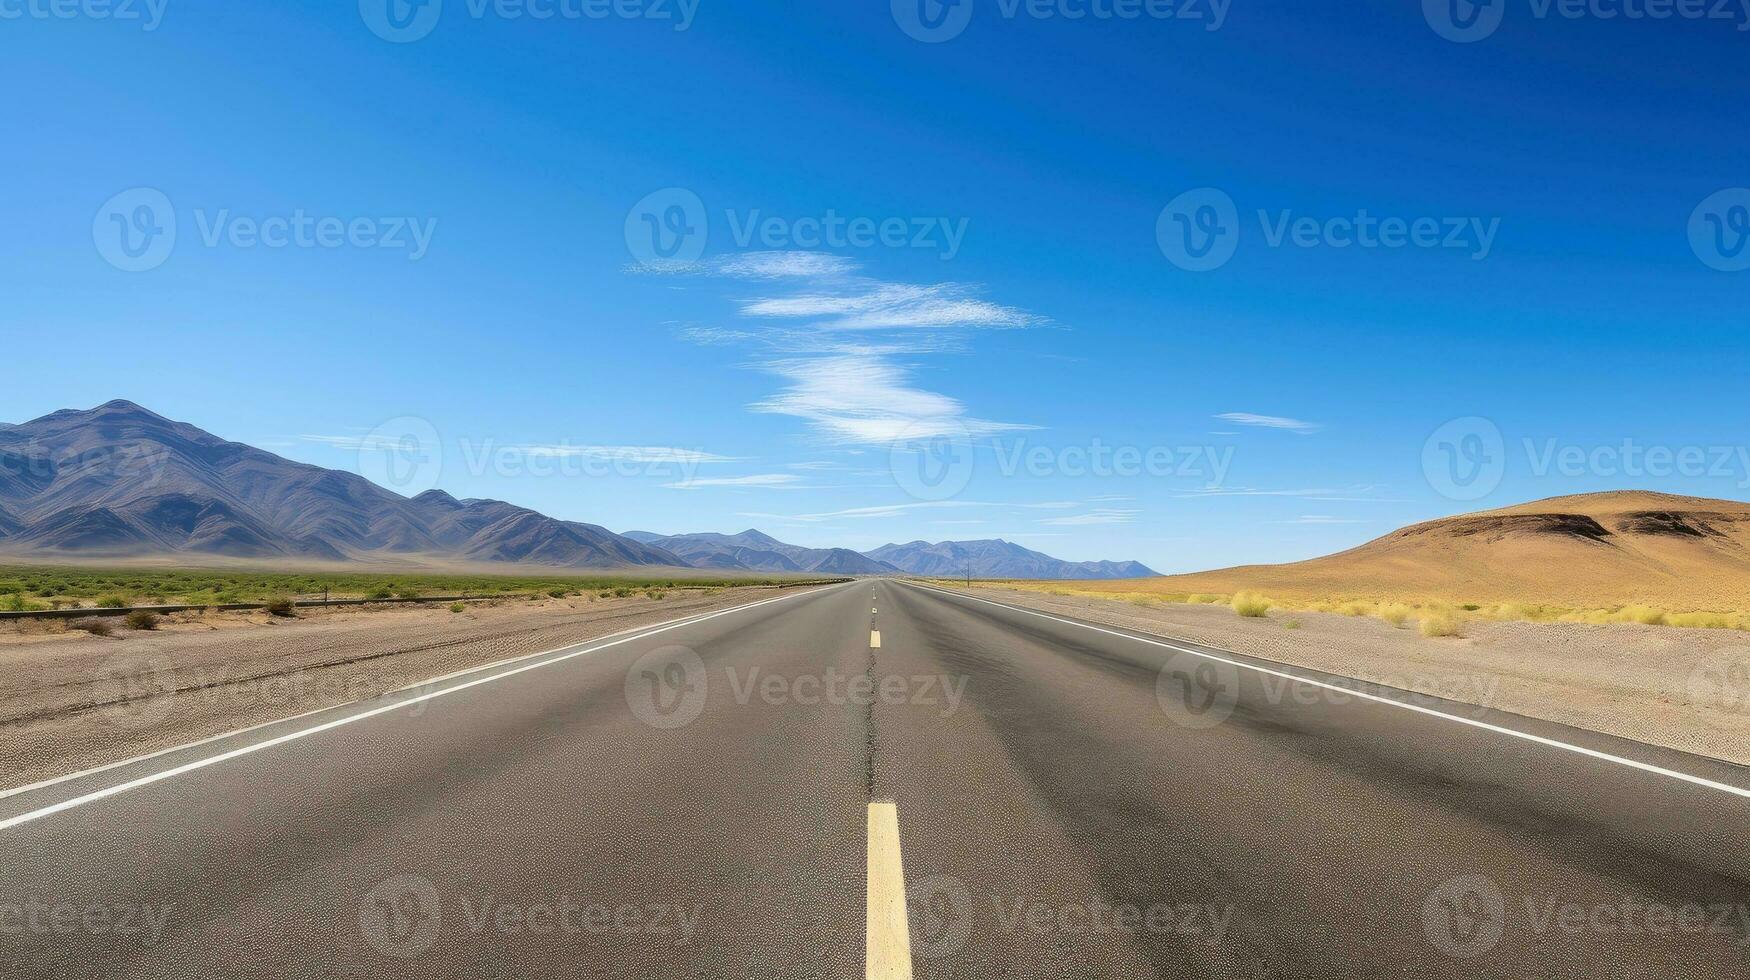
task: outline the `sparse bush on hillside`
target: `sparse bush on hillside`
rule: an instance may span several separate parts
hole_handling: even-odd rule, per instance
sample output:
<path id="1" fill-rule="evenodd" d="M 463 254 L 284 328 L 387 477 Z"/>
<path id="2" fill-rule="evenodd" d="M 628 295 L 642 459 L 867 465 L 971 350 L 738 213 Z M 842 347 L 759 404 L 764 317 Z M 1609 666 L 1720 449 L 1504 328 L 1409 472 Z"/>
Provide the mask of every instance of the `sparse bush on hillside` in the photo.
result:
<path id="1" fill-rule="evenodd" d="M 367 594 L 366 598 L 370 600 L 382 600 L 391 598 L 395 595 L 392 590 L 386 587 L 379 587 L 371 591 Z"/>
<path id="2" fill-rule="evenodd" d="M 68 624 L 70 628 L 86 632 L 96 636 L 107 637 L 112 635 L 113 630 L 109 623 L 99 618 L 75 619 Z"/>
<path id="3" fill-rule="evenodd" d="M 1371 615 L 1376 609 L 1372 604 L 1358 601 L 1351 601 L 1341 605 L 1338 611 L 1345 616 L 1357 617 Z"/>
<path id="4" fill-rule="evenodd" d="M 1458 616 L 1445 610 L 1432 610 L 1425 613 L 1420 617 L 1419 628 L 1422 635 L 1430 637 L 1456 637 L 1461 635 L 1461 623 Z"/>
<path id="5" fill-rule="evenodd" d="M 1256 618 L 1265 616 L 1273 604 L 1271 600 L 1259 594 L 1247 592 L 1242 592 L 1235 595 L 1231 602 L 1231 607 L 1240 617 Z"/>
<path id="6" fill-rule="evenodd" d="M 147 610 L 136 610 L 127 614 L 125 621 L 128 628 L 135 630 L 155 630 L 159 624 L 161 618 L 156 614 Z"/>
<path id="7" fill-rule="evenodd" d="M 266 600 L 265 609 L 269 614 L 279 617 L 295 617 L 295 602 L 290 596 L 276 596 Z"/>
<path id="8" fill-rule="evenodd" d="M 1401 626 L 1412 616 L 1412 610 L 1406 605 L 1399 603 L 1386 603 L 1379 606 L 1377 612 L 1378 617 L 1394 626 Z"/>
<path id="9" fill-rule="evenodd" d="M 126 608 L 133 604 L 131 599 L 125 596 L 111 593 L 101 596 L 96 600 L 97 608 Z"/>
<path id="10" fill-rule="evenodd" d="M 649 589 L 644 593 L 647 597 L 653 600 L 659 600 L 665 597 L 665 591 L 658 589 Z"/>
<path id="11" fill-rule="evenodd" d="M 628 587 L 618 587 L 613 590 L 613 596 L 617 598 L 628 598 L 635 594 L 635 590 Z"/>
<path id="12" fill-rule="evenodd" d="M 565 598 L 568 594 L 568 590 L 561 588 L 556 588 L 548 590 L 547 595 L 552 598 Z"/>
<path id="13" fill-rule="evenodd" d="M 1637 623 L 1642 625 L 1657 626 L 1666 624 L 1667 616 L 1663 610 L 1643 605 L 1630 605 L 1622 609 L 1618 614 L 1622 621 Z"/>

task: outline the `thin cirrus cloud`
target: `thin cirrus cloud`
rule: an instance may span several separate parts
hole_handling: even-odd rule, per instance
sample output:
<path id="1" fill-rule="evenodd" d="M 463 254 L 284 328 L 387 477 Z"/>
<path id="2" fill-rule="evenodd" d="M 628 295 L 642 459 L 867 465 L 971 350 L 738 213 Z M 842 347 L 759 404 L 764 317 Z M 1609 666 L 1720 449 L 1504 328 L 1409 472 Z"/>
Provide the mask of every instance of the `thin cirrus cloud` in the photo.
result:
<path id="1" fill-rule="evenodd" d="M 535 458 L 587 458 L 608 461 L 647 464 L 678 464 L 689 465 L 737 461 L 738 457 L 731 457 L 694 449 L 661 446 L 599 445 L 560 444 L 521 444 L 502 447 L 502 451 Z M 400 437 L 373 433 L 365 435 L 299 435 L 301 441 L 356 451 L 389 452 L 406 449 L 405 441 Z"/>
<path id="2" fill-rule="evenodd" d="M 1133 522 L 1139 511 L 1131 509 L 1114 509 L 1103 508 L 1092 510 L 1084 514 L 1070 515 L 1040 520 L 1038 524 L 1050 526 L 1091 526 L 1128 524 Z"/>
<path id="3" fill-rule="evenodd" d="M 1292 418 L 1248 413 L 1234 412 L 1215 415 L 1214 418 L 1240 425 L 1284 430 L 1300 434 L 1308 434 L 1321 428 L 1320 424 Z"/>
<path id="4" fill-rule="evenodd" d="M 860 274 L 857 262 L 824 252 L 751 252 L 692 265 L 687 273 L 764 285 L 763 295 L 733 299 L 742 322 L 757 329 L 692 326 L 683 334 L 704 344 L 746 344 L 765 352 L 753 365 L 783 380 L 785 388 L 748 406 L 754 412 L 798 417 L 827 442 L 843 445 L 890 445 L 898 441 L 944 438 L 966 439 L 1035 426 L 977 417 L 955 397 L 919 387 L 911 378 L 915 366 L 898 361 L 899 356 L 920 357 L 964 350 L 963 338 L 969 331 L 1020 328 L 1045 323 L 1042 317 L 980 297 L 976 287 L 962 283 L 907 284 L 882 281 Z"/>
<path id="5" fill-rule="evenodd" d="M 749 476 L 691 479 L 673 483 L 662 484 L 662 488 L 690 490 L 718 487 L 769 488 L 786 488 L 797 482 L 800 478 L 794 474 L 758 474 Z"/>

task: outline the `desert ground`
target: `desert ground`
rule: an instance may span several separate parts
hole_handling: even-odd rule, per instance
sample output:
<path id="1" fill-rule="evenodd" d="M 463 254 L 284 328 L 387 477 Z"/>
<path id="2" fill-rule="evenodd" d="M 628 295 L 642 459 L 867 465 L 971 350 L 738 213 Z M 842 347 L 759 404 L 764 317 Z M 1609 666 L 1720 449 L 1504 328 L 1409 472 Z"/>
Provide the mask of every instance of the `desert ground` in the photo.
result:
<path id="1" fill-rule="evenodd" d="M 1241 617 L 1228 605 L 1149 602 L 1145 605 L 1084 594 L 1055 594 L 1046 587 L 954 586 L 957 590 L 1068 617 L 1200 643 L 1295 666 L 1306 667 L 1720 759 L 1750 766 L 1750 638 L 1738 632 L 1645 625 L 1476 621 L 1466 625 L 1463 637 L 1425 637 L 1410 620 L 1398 626 L 1374 617 L 1273 609 L 1258 617 Z"/>
<path id="2" fill-rule="evenodd" d="M 301 609 L 290 619 L 259 612 L 173 613 L 151 631 L 128 630 L 118 622 L 111 637 L 93 636 L 57 621 L 11 620 L 0 625 L 0 788 L 15 787 L 304 712 L 372 697 L 455 671 L 780 594 L 775 586 L 679 590 L 602 598 L 594 594 L 536 601 L 504 599 L 468 603 L 460 613 L 447 606 L 378 606 Z"/>
<path id="3" fill-rule="evenodd" d="M 1594 622 L 1650 620 L 1716 628 L 1750 626 L 1750 503 L 1637 491 L 1626 491 L 1551 498 L 1505 508 L 1439 519 L 1406 527 L 1347 551 L 1302 562 L 1239 567 L 1155 578 L 1073 584 L 1079 592 L 1186 598 L 1196 594 L 1224 597 L 1255 591 L 1280 605 L 1337 608 L 1350 603 L 1399 604 L 1434 610 L 1482 613 L 1484 618 Z"/>

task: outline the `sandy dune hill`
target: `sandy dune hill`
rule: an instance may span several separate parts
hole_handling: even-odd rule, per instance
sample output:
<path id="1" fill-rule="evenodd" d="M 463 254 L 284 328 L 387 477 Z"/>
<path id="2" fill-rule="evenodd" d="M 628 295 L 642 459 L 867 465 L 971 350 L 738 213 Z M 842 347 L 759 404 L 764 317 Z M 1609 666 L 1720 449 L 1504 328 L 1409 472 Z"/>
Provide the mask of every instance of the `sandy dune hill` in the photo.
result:
<path id="1" fill-rule="evenodd" d="M 1534 603 L 1589 608 L 1645 604 L 1667 609 L 1721 611 L 1750 609 L 1750 503 L 1639 491 L 1620 491 L 1559 497 L 1408 526 L 1353 549 L 1317 559 L 1283 565 L 1249 566 L 1090 587 L 1120 591 L 1229 593 L 1252 589 L 1290 600 L 1370 599 L 1413 602 Z"/>

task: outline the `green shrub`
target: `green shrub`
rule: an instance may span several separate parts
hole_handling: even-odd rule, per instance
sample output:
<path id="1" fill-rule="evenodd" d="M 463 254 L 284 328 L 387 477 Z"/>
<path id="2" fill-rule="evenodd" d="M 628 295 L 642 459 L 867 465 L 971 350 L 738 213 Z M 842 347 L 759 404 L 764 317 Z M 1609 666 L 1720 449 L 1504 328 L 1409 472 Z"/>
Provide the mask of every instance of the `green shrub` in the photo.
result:
<path id="1" fill-rule="evenodd" d="M 98 608 L 126 608 L 133 604 L 131 599 L 119 594 L 111 593 L 99 597 L 96 601 Z"/>
<path id="2" fill-rule="evenodd" d="M 367 594 L 366 598 L 372 600 L 382 600 L 391 598 L 395 595 L 391 589 L 384 587 L 379 587 L 372 590 Z"/>
<path id="3" fill-rule="evenodd" d="M 135 630 L 155 630 L 159 624 L 161 618 L 156 614 L 147 610 L 136 610 L 127 614 L 125 621 L 128 628 Z"/>
<path id="4" fill-rule="evenodd" d="M 547 596 L 557 599 L 558 598 L 563 598 L 568 594 L 568 590 L 561 588 L 555 588 L 547 591 Z"/>
<path id="5" fill-rule="evenodd" d="M 450 605 L 449 609 L 451 613 L 461 613 L 465 611 L 466 607 L 464 603 L 460 602 L 455 602 Z"/>
<path id="6" fill-rule="evenodd" d="M 265 609 L 270 615 L 281 617 L 295 617 L 295 601 L 289 596 L 276 596 L 266 600 Z"/>

